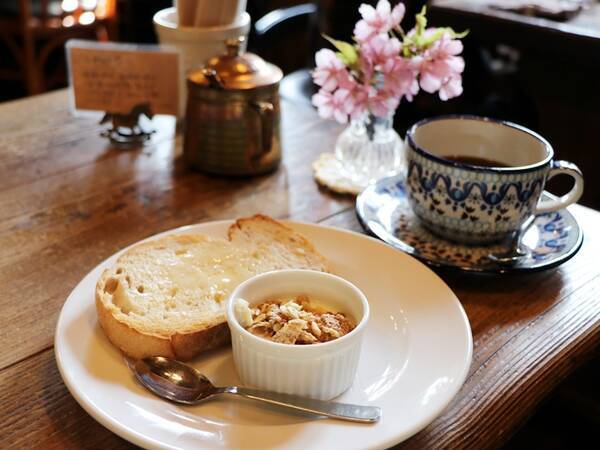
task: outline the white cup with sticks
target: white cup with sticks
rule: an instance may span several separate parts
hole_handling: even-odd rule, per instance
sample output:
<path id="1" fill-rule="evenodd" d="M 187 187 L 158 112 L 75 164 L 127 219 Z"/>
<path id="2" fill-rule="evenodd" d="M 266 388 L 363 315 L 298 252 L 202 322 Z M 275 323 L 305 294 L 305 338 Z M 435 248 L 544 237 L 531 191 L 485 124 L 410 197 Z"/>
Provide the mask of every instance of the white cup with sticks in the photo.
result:
<path id="1" fill-rule="evenodd" d="M 224 0 L 217 2 L 213 0 L 177 0 L 177 6 L 159 11 L 153 17 L 154 26 L 159 39 L 160 43 L 178 49 L 181 56 L 181 70 L 179 84 L 179 118 L 184 116 L 187 96 L 186 77 L 188 72 L 195 67 L 203 64 L 210 58 L 223 52 L 225 40 L 245 37 L 244 48 L 250 28 L 250 16 L 245 10 L 245 0 Z"/>

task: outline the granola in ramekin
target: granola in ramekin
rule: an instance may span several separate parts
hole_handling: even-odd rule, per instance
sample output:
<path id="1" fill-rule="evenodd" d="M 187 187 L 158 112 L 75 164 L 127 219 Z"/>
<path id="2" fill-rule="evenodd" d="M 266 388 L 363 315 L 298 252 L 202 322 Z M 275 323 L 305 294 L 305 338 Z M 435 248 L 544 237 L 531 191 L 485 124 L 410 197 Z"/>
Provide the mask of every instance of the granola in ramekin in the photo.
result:
<path id="1" fill-rule="evenodd" d="M 293 298 L 282 300 L 268 300 L 253 307 L 249 306 L 245 300 L 239 299 L 236 305 L 236 311 L 241 325 L 250 332 L 258 336 L 278 343 L 306 345 L 327 342 L 345 335 L 355 328 L 355 322 L 343 313 L 327 311 L 313 302 L 305 295 L 300 295 Z"/>

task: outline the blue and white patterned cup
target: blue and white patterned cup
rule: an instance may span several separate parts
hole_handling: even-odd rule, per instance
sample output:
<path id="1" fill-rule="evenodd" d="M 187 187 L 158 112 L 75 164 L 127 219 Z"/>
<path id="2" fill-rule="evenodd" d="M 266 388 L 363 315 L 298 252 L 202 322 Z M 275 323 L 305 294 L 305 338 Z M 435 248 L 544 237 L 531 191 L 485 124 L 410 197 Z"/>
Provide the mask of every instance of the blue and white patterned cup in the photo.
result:
<path id="1" fill-rule="evenodd" d="M 494 242 L 509 237 L 519 230 L 526 220 L 533 215 L 559 210 L 577 201 L 582 196 L 584 180 L 581 171 L 572 163 L 553 160 L 554 153 L 550 144 L 538 134 L 524 127 L 512 123 L 472 116 L 442 116 L 421 121 L 412 126 L 406 135 L 407 178 L 406 184 L 412 208 L 417 216 L 428 229 L 444 238 L 465 243 L 478 244 Z M 576 181 L 570 192 L 555 200 L 538 202 L 547 180 L 558 174 L 568 174 Z M 471 159 L 483 159 L 499 162 L 498 167 L 479 165 L 446 159 L 458 156 Z"/>

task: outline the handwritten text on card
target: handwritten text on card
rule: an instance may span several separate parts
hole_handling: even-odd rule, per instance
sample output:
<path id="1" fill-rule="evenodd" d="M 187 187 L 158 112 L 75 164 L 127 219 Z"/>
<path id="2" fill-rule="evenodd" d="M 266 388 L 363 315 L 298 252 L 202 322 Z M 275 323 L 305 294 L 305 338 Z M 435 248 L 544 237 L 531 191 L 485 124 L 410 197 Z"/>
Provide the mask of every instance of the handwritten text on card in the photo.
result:
<path id="1" fill-rule="evenodd" d="M 127 113 L 136 105 L 143 103 L 150 103 L 153 113 L 177 115 L 178 109 L 178 54 L 173 52 L 122 50 L 112 48 L 71 46 L 69 49 L 71 74 L 76 109 L 108 111 L 114 113 Z"/>

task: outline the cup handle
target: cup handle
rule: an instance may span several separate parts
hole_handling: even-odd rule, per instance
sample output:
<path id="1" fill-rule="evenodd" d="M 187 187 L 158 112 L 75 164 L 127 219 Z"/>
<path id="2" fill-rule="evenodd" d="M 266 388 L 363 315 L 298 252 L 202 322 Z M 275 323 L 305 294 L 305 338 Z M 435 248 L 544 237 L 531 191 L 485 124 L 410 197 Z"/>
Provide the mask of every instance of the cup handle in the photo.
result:
<path id="1" fill-rule="evenodd" d="M 560 174 L 565 174 L 570 176 L 574 179 L 575 183 L 572 189 L 566 194 L 556 199 L 542 201 L 538 203 L 535 213 L 536 215 L 556 211 L 564 208 L 578 201 L 583 192 L 584 182 L 582 173 L 576 165 L 570 162 L 564 161 L 554 161 L 550 170 L 547 180 L 548 180 Z"/>

